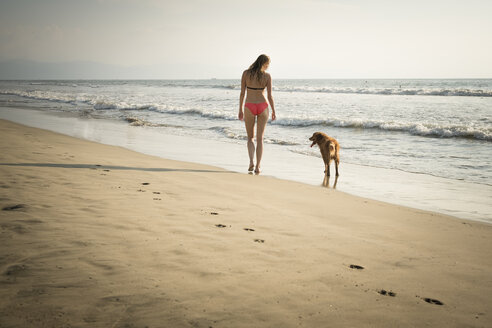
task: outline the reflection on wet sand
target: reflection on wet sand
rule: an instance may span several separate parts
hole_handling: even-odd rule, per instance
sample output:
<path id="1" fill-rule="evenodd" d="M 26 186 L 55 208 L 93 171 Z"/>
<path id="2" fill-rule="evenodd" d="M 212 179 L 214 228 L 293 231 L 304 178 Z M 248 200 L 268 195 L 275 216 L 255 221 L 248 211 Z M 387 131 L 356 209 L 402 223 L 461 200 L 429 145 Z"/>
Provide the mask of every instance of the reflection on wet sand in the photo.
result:
<path id="1" fill-rule="evenodd" d="M 331 176 L 325 175 L 324 178 L 322 185 L 325 187 L 330 188 L 330 177 Z M 338 176 L 335 176 L 335 179 L 332 187 L 331 188 L 336 189 L 337 184 Z"/>

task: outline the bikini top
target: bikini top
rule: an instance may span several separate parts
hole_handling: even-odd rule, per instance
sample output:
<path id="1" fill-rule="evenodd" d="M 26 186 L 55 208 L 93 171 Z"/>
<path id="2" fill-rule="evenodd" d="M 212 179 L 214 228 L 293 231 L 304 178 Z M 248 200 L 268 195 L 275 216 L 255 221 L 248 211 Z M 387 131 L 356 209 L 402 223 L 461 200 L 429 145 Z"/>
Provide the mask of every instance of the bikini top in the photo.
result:
<path id="1" fill-rule="evenodd" d="M 248 87 L 247 85 L 247 89 L 256 90 L 263 90 L 267 87 L 260 88 Z"/>

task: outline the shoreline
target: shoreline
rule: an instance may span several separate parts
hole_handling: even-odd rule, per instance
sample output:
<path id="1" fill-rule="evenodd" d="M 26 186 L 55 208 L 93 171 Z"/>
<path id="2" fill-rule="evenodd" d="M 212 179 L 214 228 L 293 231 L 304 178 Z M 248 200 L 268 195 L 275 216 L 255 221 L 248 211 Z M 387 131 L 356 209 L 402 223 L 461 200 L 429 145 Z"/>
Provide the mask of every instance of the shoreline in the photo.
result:
<path id="1" fill-rule="evenodd" d="M 211 166 L 170 160 L 0 120 L 1 152 L 0 178 L 0 244 L 0 325 L 29 327 L 56 326 L 239 327 L 305 326 L 320 327 L 329 322 L 338 327 L 370 326 L 387 327 L 410 327 L 428 325 L 439 327 L 483 327 L 490 323 L 492 250 L 491 225 L 385 203 L 296 182 L 237 173 Z"/>
<path id="2" fill-rule="evenodd" d="M 80 118 L 64 112 L 50 113 L 32 109 L 2 107 L 0 118 L 27 125 L 106 144 L 119 146 L 150 155 L 177 160 L 187 161 L 220 167 L 235 172 L 247 173 L 243 163 L 248 163 L 246 146 L 213 140 L 203 140 L 188 136 L 172 135 L 160 130 L 132 126 L 125 122 L 110 121 L 103 119 Z M 473 221 L 492 223 L 492 206 L 489 201 L 492 196 L 492 188 L 488 185 L 442 178 L 424 174 L 406 172 L 401 170 L 373 167 L 344 163 L 342 157 L 341 174 L 335 185 L 334 176 L 329 183 L 329 187 L 336 186 L 337 190 L 353 195 L 433 212 L 441 213 Z M 324 186 L 321 159 L 284 150 L 281 146 L 265 144 L 262 175 L 319 186 Z"/>

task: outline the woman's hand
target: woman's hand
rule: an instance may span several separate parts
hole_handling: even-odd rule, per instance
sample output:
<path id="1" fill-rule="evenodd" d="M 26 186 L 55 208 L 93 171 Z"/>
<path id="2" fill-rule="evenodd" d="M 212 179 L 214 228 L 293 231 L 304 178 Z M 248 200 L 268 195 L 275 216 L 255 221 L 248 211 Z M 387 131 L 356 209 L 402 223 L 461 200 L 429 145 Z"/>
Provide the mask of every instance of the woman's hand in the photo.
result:
<path id="1" fill-rule="evenodd" d="M 244 114 L 241 108 L 238 113 L 238 119 L 242 121 L 243 119 Z"/>
<path id="2" fill-rule="evenodd" d="M 275 121 L 276 120 L 276 116 L 275 111 L 272 111 L 272 121 Z"/>

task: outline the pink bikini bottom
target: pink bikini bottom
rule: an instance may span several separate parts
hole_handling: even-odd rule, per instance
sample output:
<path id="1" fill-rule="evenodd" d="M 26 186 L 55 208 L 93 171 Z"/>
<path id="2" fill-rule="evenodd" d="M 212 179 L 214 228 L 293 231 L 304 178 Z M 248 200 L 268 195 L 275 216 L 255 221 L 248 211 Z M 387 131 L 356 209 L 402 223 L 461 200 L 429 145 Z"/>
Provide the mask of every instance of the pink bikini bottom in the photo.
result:
<path id="1" fill-rule="evenodd" d="M 245 107 L 247 107 L 254 116 L 259 115 L 268 107 L 268 103 L 266 102 L 262 103 L 247 103 L 246 102 Z"/>

